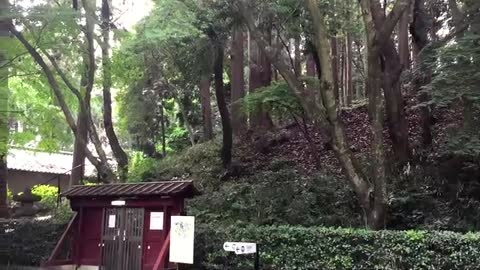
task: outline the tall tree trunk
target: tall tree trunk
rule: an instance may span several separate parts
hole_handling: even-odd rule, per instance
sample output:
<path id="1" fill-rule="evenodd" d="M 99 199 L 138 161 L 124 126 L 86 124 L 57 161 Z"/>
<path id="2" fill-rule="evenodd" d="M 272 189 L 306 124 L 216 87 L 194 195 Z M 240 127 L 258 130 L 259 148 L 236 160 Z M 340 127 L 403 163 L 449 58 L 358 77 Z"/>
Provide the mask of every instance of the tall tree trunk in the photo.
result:
<path id="1" fill-rule="evenodd" d="M 310 52 L 308 55 L 307 53 L 306 68 L 306 75 L 309 77 L 315 77 L 316 75 L 316 66 L 315 62 L 314 57 Z"/>
<path id="2" fill-rule="evenodd" d="M 202 112 L 204 140 L 207 141 L 213 139 L 212 115 L 211 106 L 210 86 L 211 84 L 211 75 L 209 74 L 202 77 L 199 85 L 200 91 L 201 104 Z"/>
<path id="3" fill-rule="evenodd" d="M 379 196 L 386 192 L 379 192 L 379 189 L 383 190 L 385 186 L 385 177 L 381 177 L 384 170 L 384 162 L 375 162 L 374 171 L 379 175 L 378 180 L 371 184 L 364 175 L 360 166 L 349 149 L 346 136 L 340 119 L 338 119 L 338 110 L 333 91 L 333 73 L 329 56 L 329 43 L 327 37 L 327 31 L 322 12 L 319 8 L 319 0 L 306 0 L 308 9 L 312 17 L 315 36 L 317 40 L 317 48 L 321 63 L 322 69 L 322 85 L 321 90 L 326 114 L 331 131 L 332 129 L 333 148 L 341 164 L 357 195 L 359 201 L 366 214 L 366 222 L 370 228 L 375 229 L 382 228 L 384 223 L 384 215 L 386 207 L 386 197 Z M 381 160 L 383 151 L 380 151 L 383 145 L 383 140 L 382 133 L 374 132 L 380 138 L 375 138 L 372 145 L 375 156 L 375 160 Z M 373 121 L 372 125 L 373 131 L 381 129 L 382 121 Z M 381 109 L 381 103 L 375 107 Z M 374 115 L 380 115 L 383 111 L 376 114 Z M 371 195 L 374 195 L 372 199 Z"/>
<path id="4" fill-rule="evenodd" d="M 180 98 L 179 93 L 178 91 L 174 91 L 174 96 L 179 107 L 179 109 L 183 119 L 184 126 L 188 133 L 190 142 L 193 147 L 195 144 L 195 138 L 194 134 L 193 129 L 189 121 L 187 112 L 184 104 L 183 99 Z"/>
<path id="5" fill-rule="evenodd" d="M 410 10 L 408 7 L 403 13 L 400 19 L 398 26 L 398 50 L 400 59 L 400 63 L 405 69 L 409 69 L 410 67 L 410 54 L 409 41 L 408 28 L 410 16 L 409 12 Z"/>
<path id="6" fill-rule="evenodd" d="M 301 39 L 299 31 L 298 33 L 296 33 L 294 41 L 294 69 L 295 73 L 299 78 L 302 74 L 302 67 L 301 63 L 302 63 L 300 47 L 301 45 Z"/>
<path id="7" fill-rule="evenodd" d="M 345 60 L 346 69 L 345 74 L 346 74 L 345 78 L 345 82 L 346 92 L 347 98 L 346 103 L 348 107 L 351 107 L 354 93 L 352 75 L 352 66 L 353 62 L 352 53 L 352 47 L 351 34 L 347 32 L 346 43 L 346 58 L 345 56 L 346 62 Z"/>
<path id="8" fill-rule="evenodd" d="M 425 91 L 421 91 L 421 88 L 431 82 L 432 71 L 429 66 L 424 66 L 421 57 L 421 52 L 427 45 L 429 43 L 428 38 L 428 29 L 429 29 L 426 18 L 427 16 L 425 8 L 425 0 L 414 0 L 413 18 L 413 22 L 410 27 L 415 55 L 415 60 L 414 87 L 421 103 L 425 103 L 430 99 L 428 95 Z M 420 107 L 422 134 L 422 141 L 425 146 L 431 145 L 433 139 L 431 130 L 432 120 L 431 110 L 429 105 L 425 104 Z"/>
<path id="9" fill-rule="evenodd" d="M 403 69 L 400 63 L 400 58 L 395 47 L 395 45 L 390 35 L 384 35 L 383 29 L 389 27 L 395 27 L 396 23 L 392 25 L 392 13 L 394 17 L 401 17 L 404 11 L 410 4 L 410 0 L 397 0 L 395 4 L 396 9 L 391 11 L 387 19 L 378 0 L 371 0 L 370 8 L 376 31 L 382 37 L 376 38 L 380 52 L 384 60 L 383 79 L 383 91 L 386 103 L 385 104 L 389 134 L 392 141 L 392 146 L 395 156 L 395 160 L 398 164 L 403 165 L 409 161 L 410 157 L 408 126 L 405 114 L 404 101 L 403 96 L 401 91 L 400 78 Z"/>
<path id="10" fill-rule="evenodd" d="M 220 113 L 222 126 L 223 140 L 221 152 L 221 157 L 223 165 L 225 168 L 229 166 L 231 162 L 232 156 L 232 143 L 233 137 L 231 123 L 228 108 L 225 99 L 224 87 L 223 78 L 223 71 L 224 51 L 223 46 L 218 39 L 215 39 L 215 56 L 214 71 L 215 93 L 217 101 L 218 108 Z"/>
<path id="11" fill-rule="evenodd" d="M 90 140 L 94 146 L 103 167 L 109 168 L 108 159 L 99 136 L 91 114 L 90 101 L 91 92 L 92 92 L 95 80 L 96 63 L 95 59 L 94 34 L 95 23 L 96 19 L 95 15 L 96 1 L 94 0 L 82 0 L 82 5 L 85 12 L 85 26 L 80 26 L 85 36 L 82 59 L 83 58 L 84 68 L 82 76 L 81 89 L 78 97 L 80 105 L 86 111 L 88 118 L 88 132 Z M 107 181 L 115 181 L 117 178 L 114 173 L 106 172 L 99 172 L 99 176 Z M 51 61 L 52 57 L 48 57 Z"/>
<path id="12" fill-rule="evenodd" d="M 127 155 L 121 146 L 113 126 L 112 115 L 112 109 L 111 86 L 112 84 L 111 73 L 110 44 L 111 2 L 108 0 L 102 0 L 102 8 L 101 12 L 102 16 L 102 22 L 101 26 L 103 39 L 101 43 L 102 57 L 103 95 L 103 119 L 105 131 L 111 148 L 118 165 L 120 180 L 125 182 L 128 172 L 128 157 Z"/>
<path id="13" fill-rule="evenodd" d="M 8 122 L 8 102 L 9 94 L 8 81 L 9 71 L 8 67 L 5 67 L 8 60 L 8 53 L 5 48 L 0 48 L 0 72 L 0 218 L 4 218 L 9 216 L 7 197 L 7 183 L 8 171 L 7 166 L 8 144 L 9 129 Z M 11 20 L 7 18 L 8 14 L 9 4 L 7 0 L 0 0 L 0 41 L 1 45 L 11 43 L 9 27 Z"/>
<path id="14" fill-rule="evenodd" d="M 406 164 L 410 158 L 410 152 L 408 139 L 409 135 L 408 123 L 406 119 L 405 112 L 403 94 L 402 96 L 400 77 L 402 70 L 399 57 L 395 50 L 393 41 L 388 41 L 389 45 L 383 47 L 382 54 L 386 60 L 385 63 L 383 88 L 386 102 L 386 108 L 387 120 L 390 137 L 392 141 L 392 147 L 395 154 L 396 160 L 399 164 Z"/>
<path id="15" fill-rule="evenodd" d="M 166 149 L 166 136 L 165 117 L 165 112 L 164 99 L 163 90 L 161 93 L 161 103 L 160 114 L 161 120 L 160 118 L 161 124 L 161 132 L 162 150 L 162 157 L 166 157 L 167 154 Z"/>
<path id="16" fill-rule="evenodd" d="M 339 86 L 338 67 L 339 65 L 338 52 L 337 37 L 335 36 L 331 38 L 331 50 L 332 60 L 333 80 L 333 85 L 336 99 L 339 100 Z"/>
<path id="17" fill-rule="evenodd" d="M 383 101 L 381 97 L 382 83 L 382 72 L 380 56 L 380 49 L 379 40 L 377 40 L 377 30 L 372 15 L 371 2 L 367 0 L 361 0 L 361 5 L 364 22 L 366 26 L 367 44 L 367 61 L 368 71 L 366 85 L 368 92 L 370 116 L 372 124 L 371 126 L 373 135 L 372 147 L 373 161 L 373 184 L 374 182 L 373 201 L 369 205 L 369 210 L 367 213 L 367 223 L 369 227 L 377 229 L 382 228 L 385 222 L 386 208 L 386 187 L 385 164 L 385 159 L 383 147 Z"/>
<path id="18" fill-rule="evenodd" d="M 360 79 L 361 77 L 365 83 L 366 80 L 366 69 L 365 64 L 366 54 L 362 54 L 361 43 L 363 41 L 357 40 L 356 40 L 352 43 L 354 43 L 356 56 L 355 66 L 356 72 L 360 75 Z M 362 86 L 364 87 L 356 87 L 356 95 L 357 99 L 362 99 L 365 95 L 365 88 L 363 84 Z"/>
<path id="19" fill-rule="evenodd" d="M 250 40 L 250 65 L 249 92 L 254 93 L 256 89 L 262 87 L 270 85 L 272 73 L 271 64 L 262 52 L 255 40 Z M 263 108 L 259 108 L 256 112 L 251 114 L 250 117 L 251 128 L 255 130 L 268 130 L 272 128 L 273 124 L 270 117 L 268 113 L 263 110 Z"/>
<path id="20" fill-rule="evenodd" d="M 242 111 L 240 101 L 245 95 L 244 63 L 244 36 L 243 29 L 237 27 L 233 32 L 232 46 L 231 55 L 231 76 L 232 80 L 231 84 L 232 124 L 233 134 L 237 136 L 242 134 L 246 130 L 247 124 L 247 120 L 245 115 Z"/>
<path id="21" fill-rule="evenodd" d="M 345 62 L 344 45 L 342 40 L 340 40 L 340 44 L 339 45 L 340 49 L 339 58 L 339 85 L 339 104 L 340 108 L 344 106 L 345 104 L 345 85 L 344 81 L 345 69 Z M 337 42 L 338 44 L 338 39 Z"/>
<path id="22" fill-rule="evenodd" d="M 86 152 L 84 142 L 88 142 L 88 116 L 86 112 L 80 107 L 77 118 L 77 126 L 75 139 L 74 144 L 73 158 L 72 167 L 70 178 L 69 186 L 77 185 L 81 184 L 84 177 Z"/>
<path id="23" fill-rule="evenodd" d="M 369 90 L 369 104 L 373 135 L 372 147 L 373 161 L 373 181 L 374 185 L 373 200 L 370 204 L 369 218 L 368 219 L 369 227 L 378 229 L 383 227 L 385 223 L 386 209 L 386 192 L 385 157 L 383 146 L 383 102 L 381 96 L 381 89 L 383 86 L 387 107 L 388 107 L 390 91 L 387 91 L 386 86 L 392 75 L 388 73 L 393 69 L 387 65 L 392 65 L 391 55 L 385 55 L 385 48 L 395 51 L 391 37 L 394 28 L 401 16 L 403 11 L 409 6 L 410 0 L 397 0 L 394 5 L 387 18 L 378 0 L 361 0 L 360 2 L 367 35 L 367 59 L 368 73 L 366 86 Z M 400 93 L 400 97 L 394 96 L 393 100 L 403 104 L 400 89 L 395 89 L 396 93 Z M 382 61 L 386 62 L 385 74 L 382 79 Z M 389 117 L 389 111 L 387 108 L 387 117 Z"/>

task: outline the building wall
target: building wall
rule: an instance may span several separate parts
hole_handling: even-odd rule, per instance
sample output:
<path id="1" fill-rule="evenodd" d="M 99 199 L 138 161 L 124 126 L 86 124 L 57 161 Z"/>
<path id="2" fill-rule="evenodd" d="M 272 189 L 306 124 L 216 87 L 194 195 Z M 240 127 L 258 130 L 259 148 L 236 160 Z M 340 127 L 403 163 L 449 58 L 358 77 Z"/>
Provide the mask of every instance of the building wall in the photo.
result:
<path id="1" fill-rule="evenodd" d="M 9 170 L 7 179 L 8 187 L 14 194 L 21 192 L 23 192 L 26 187 L 30 188 L 36 185 L 43 184 L 50 180 L 51 180 L 48 184 L 53 186 L 57 186 L 58 182 L 57 178 L 51 179 L 55 177 L 60 177 L 60 187 L 61 191 L 65 191 L 68 187 L 69 181 L 69 175 L 62 175 L 46 173 L 25 171 L 13 170 Z"/>

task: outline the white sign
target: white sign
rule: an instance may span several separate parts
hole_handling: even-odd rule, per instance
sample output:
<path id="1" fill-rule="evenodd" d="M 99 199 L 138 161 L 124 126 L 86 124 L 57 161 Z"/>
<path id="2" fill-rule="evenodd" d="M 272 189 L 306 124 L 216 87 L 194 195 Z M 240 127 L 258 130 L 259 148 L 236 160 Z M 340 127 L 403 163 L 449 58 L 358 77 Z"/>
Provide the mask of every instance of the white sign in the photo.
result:
<path id="1" fill-rule="evenodd" d="M 109 215 L 108 222 L 108 228 L 115 228 L 116 218 L 116 216 L 114 215 Z"/>
<path id="2" fill-rule="evenodd" d="M 123 206 L 127 203 L 123 200 L 118 200 L 116 201 L 112 201 L 111 204 L 113 206 Z"/>
<path id="3" fill-rule="evenodd" d="M 223 246 L 223 247 L 225 251 L 236 252 L 234 253 L 238 255 L 241 254 L 249 254 L 256 253 L 257 248 L 256 247 L 256 243 L 236 242 L 225 242 Z"/>
<path id="4" fill-rule="evenodd" d="M 163 212 L 151 212 L 150 215 L 150 230 L 163 230 L 164 214 Z"/>
<path id="5" fill-rule="evenodd" d="M 170 262 L 182 263 L 189 264 L 193 264 L 194 254 L 194 228 L 195 218 L 192 216 L 171 216 L 170 243 Z"/>
<path id="6" fill-rule="evenodd" d="M 240 243 L 236 245 L 235 250 L 235 254 L 239 255 L 240 254 L 251 254 L 256 253 L 256 243 Z"/>
<path id="7" fill-rule="evenodd" d="M 226 251 L 233 252 L 235 251 L 235 247 L 236 243 L 234 242 L 225 242 L 223 246 L 224 250 Z"/>

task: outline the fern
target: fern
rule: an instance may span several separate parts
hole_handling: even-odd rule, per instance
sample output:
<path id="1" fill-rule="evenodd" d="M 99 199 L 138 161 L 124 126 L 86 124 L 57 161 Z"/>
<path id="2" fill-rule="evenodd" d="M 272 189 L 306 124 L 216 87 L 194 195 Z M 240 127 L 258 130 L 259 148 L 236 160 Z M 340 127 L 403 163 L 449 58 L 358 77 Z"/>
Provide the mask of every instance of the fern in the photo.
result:
<path id="1" fill-rule="evenodd" d="M 285 81 L 277 81 L 268 86 L 256 89 L 254 92 L 247 95 L 239 102 L 242 102 L 242 109 L 244 113 L 251 114 L 260 111 L 264 111 L 280 119 L 293 116 L 300 116 L 305 113 L 299 100 L 292 92 Z M 304 83 L 307 85 L 313 85 L 316 80 L 307 77 L 303 79 Z"/>

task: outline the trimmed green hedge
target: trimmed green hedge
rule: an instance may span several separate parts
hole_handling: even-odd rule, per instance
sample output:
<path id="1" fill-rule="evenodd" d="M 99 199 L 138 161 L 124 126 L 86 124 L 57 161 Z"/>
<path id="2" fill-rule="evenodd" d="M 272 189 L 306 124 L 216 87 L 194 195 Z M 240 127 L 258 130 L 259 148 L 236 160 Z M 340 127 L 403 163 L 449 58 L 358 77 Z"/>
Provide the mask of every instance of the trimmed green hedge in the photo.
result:
<path id="1" fill-rule="evenodd" d="M 222 229 L 218 227 L 209 226 L 197 228 L 196 249 L 197 269 L 252 269 L 253 258 L 249 255 L 238 256 L 223 251 L 222 245 L 224 241 L 253 241 L 261 244 L 261 257 L 262 269 L 387 269 L 391 270 L 424 269 L 446 270 L 459 269 L 480 269 L 480 233 L 461 234 L 450 232 L 405 231 L 382 231 L 378 232 L 354 229 L 310 228 L 280 226 L 235 228 Z"/>
<path id="2" fill-rule="evenodd" d="M 262 269 L 291 270 L 321 269 L 326 270 L 361 269 L 408 270 L 412 269 L 439 270 L 463 269 L 467 270 L 480 269 L 480 233 L 459 234 L 451 232 L 407 231 L 370 231 L 354 229 L 341 229 L 309 227 L 265 226 L 233 227 L 225 228 L 220 226 L 199 224 L 196 229 L 195 250 L 195 265 L 190 269 L 233 269 L 238 270 L 253 269 L 253 255 L 238 255 L 223 251 L 223 242 L 228 241 L 250 241 L 260 243 Z M 28 222 L 26 223 L 16 223 L 0 224 L 0 264 L 36 265 L 49 255 L 65 226 L 47 222 Z"/>

